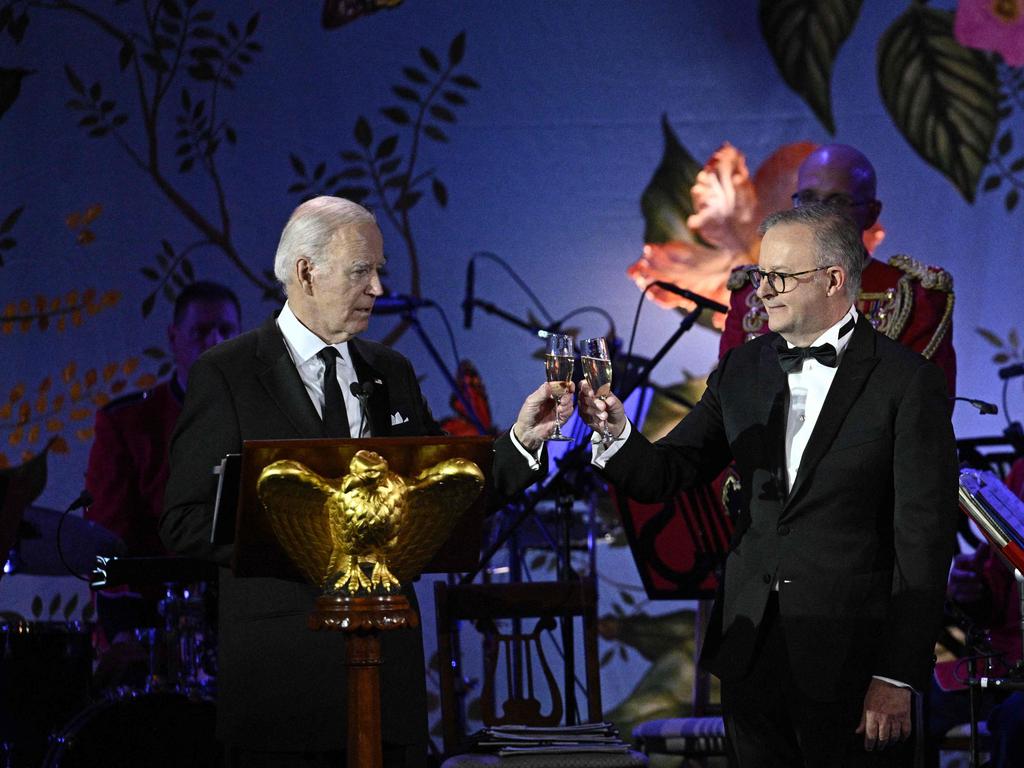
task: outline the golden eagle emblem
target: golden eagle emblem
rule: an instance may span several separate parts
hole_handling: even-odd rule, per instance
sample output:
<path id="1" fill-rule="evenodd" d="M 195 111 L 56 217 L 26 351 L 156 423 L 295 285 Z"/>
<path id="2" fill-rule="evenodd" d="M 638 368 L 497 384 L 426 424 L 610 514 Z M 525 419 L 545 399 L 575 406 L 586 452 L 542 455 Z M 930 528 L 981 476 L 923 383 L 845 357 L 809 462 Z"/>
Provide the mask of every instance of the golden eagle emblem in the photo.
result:
<path id="1" fill-rule="evenodd" d="M 349 473 L 339 478 L 324 478 L 303 464 L 291 460 L 275 461 L 262 470 L 256 488 L 280 546 L 308 580 L 329 592 L 397 592 L 401 583 L 416 577 L 445 540 L 464 511 L 477 499 L 484 485 L 484 474 L 474 462 L 460 458 L 446 459 L 408 479 L 389 470 L 388 462 L 376 452 L 359 450 L 350 461 Z"/>

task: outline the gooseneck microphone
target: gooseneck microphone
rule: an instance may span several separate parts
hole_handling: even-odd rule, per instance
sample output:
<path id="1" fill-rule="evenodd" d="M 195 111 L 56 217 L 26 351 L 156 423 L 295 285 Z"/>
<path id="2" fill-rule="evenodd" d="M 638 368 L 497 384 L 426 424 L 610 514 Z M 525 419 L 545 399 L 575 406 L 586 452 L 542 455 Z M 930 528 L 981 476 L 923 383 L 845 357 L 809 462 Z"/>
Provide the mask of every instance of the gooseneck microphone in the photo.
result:
<path id="1" fill-rule="evenodd" d="M 475 302 L 475 266 L 474 257 L 471 257 L 467 270 L 466 277 L 466 289 L 463 304 L 462 302 L 464 328 L 469 330 L 472 326 L 473 313 Z"/>
<path id="2" fill-rule="evenodd" d="M 664 281 L 655 281 L 654 285 L 664 290 L 694 302 L 698 307 L 725 314 L 728 312 L 728 307 L 718 302 L 685 289 L 679 287 L 672 283 Z"/>
<path id="3" fill-rule="evenodd" d="M 991 415 L 998 414 L 999 410 L 997 405 L 986 401 L 964 397 L 951 397 L 950 400 L 955 401 L 962 401 L 969 404 L 978 410 L 981 415 Z"/>
<path id="4" fill-rule="evenodd" d="M 375 384 L 369 380 L 364 382 L 352 382 L 350 385 L 350 391 L 360 402 L 362 413 L 358 437 L 363 437 L 367 421 L 368 407 L 368 400 L 372 396 Z"/>

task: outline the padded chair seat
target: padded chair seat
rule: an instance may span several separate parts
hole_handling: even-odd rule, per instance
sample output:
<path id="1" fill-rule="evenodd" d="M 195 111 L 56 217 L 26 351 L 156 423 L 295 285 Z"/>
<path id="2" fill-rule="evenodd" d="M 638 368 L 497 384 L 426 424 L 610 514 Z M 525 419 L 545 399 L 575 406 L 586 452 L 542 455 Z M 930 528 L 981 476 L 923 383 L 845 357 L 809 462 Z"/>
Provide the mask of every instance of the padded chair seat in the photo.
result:
<path id="1" fill-rule="evenodd" d="M 703 755 L 721 755 L 726 753 L 724 720 L 720 717 L 689 717 L 685 718 L 669 718 L 643 722 L 635 727 L 632 734 L 634 740 L 646 754 L 660 754 L 698 756 Z"/>
<path id="2" fill-rule="evenodd" d="M 491 754 L 469 753 L 452 756 L 442 764 L 442 768 L 645 768 L 648 764 L 648 758 L 637 752 L 631 751 L 626 754 L 598 753 L 578 753 L 531 755 L 522 755 L 501 757 Z"/>

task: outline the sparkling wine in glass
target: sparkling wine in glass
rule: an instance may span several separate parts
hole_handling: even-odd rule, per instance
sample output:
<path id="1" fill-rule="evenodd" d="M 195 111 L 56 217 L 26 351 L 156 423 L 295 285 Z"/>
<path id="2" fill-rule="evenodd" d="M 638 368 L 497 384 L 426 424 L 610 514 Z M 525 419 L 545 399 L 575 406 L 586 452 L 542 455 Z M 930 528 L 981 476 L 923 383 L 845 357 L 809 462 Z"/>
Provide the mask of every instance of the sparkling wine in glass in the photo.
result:
<path id="1" fill-rule="evenodd" d="M 612 368 L 606 340 L 601 337 L 582 340 L 580 348 L 583 371 L 585 376 L 596 397 L 604 400 L 611 392 Z M 606 420 L 602 432 L 602 443 L 607 446 L 614 441 Z"/>
<path id="2" fill-rule="evenodd" d="M 556 441 L 569 441 L 573 438 L 561 434 L 557 411 L 557 406 L 560 399 L 566 392 L 573 373 L 574 363 L 574 339 L 570 335 L 554 333 L 547 336 L 547 349 L 545 357 L 545 364 L 546 378 L 555 403 L 555 429 L 548 439 Z"/>

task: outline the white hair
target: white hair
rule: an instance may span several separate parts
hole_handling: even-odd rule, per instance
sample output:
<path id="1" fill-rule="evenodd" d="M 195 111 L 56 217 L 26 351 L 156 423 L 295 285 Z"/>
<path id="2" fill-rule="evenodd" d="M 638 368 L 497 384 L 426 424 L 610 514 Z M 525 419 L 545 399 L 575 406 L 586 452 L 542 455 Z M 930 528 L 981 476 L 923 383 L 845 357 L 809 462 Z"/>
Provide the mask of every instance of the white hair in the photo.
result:
<path id="1" fill-rule="evenodd" d="M 306 258 L 314 268 L 324 269 L 324 254 L 333 235 L 341 229 L 355 224 L 367 222 L 376 224 L 376 219 L 370 211 L 355 202 L 332 196 L 319 196 L 303 203 L 294 210 L 281 235 L 274 262 L 274 275 L 286 287 L 294 280 L 296 263 L 299 258 Z"/>

